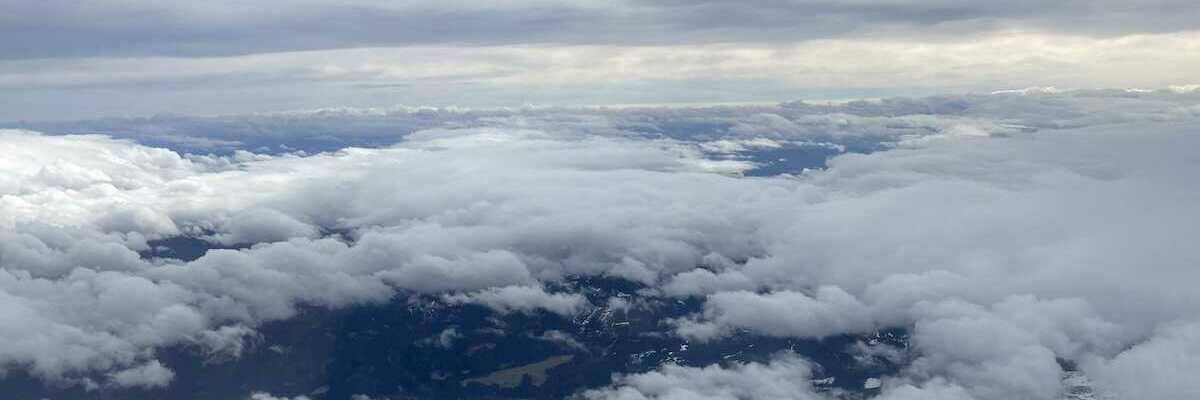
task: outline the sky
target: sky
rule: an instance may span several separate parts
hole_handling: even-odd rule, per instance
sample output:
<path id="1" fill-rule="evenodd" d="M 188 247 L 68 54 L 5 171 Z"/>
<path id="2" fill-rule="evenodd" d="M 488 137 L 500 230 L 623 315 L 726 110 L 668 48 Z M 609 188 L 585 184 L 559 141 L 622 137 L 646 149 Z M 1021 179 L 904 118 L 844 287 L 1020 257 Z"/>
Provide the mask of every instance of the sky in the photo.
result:
<path id="1" fill-rule="evenodd" d="M 361 107 L 416 106 L 509 107 L 528 105 L 560 105 L 764 102 L 924 95 L 949 92 L 977 92 L 1038 86 L 1070 88 L 1155 88 L 1200 82 L 1200 4 L 1186 0 L 1115 1 L 993 1 L 669 0 L 565 1 L 531 0 L 485 1 L 206 1 L 97 0 L 91 2 L 1 0 L 0 25 L 0 121 L 51 120 L 167 114 L 227 114 L 347 106 Z"/>
<path id="2" fill-rule="evenodd" d="M 237 358 L 269 322 L 292 319 L 308 307 L 340 309 L 407 299 L 447 305 L 476 304 L 497 314 L 540 313 L 568 318 L 597 310 L 694 299 L 700 306 L 684 317 L 660 321 L 663 334 L 698 344 L 739 335 L 810 340 L 903 327 L 910 347 L 890 355 L 864 345 L 847 351 L 898 360 L 896 374 L 879 377 L 879 400 L 1063 400 L 1072 379 L 1088 381 L 1100 400 L 1200 398 L 1200 250 L 1193 243 L 1200 234 L 1200 134 L 1200 3 L 1193 1 L 811 1 L 805 0 L 431 1 L 0 1 L 0 122 L 0 179 L 0 375 L 17 370 L 46 385 L 93 390 L 159 390 L 179 380 L 165 349 L 182 347 Z M 787 351 L 756 362 L 662 366 L 577 393 L 590 400 L 766 399 L 836 400 L 810 382 L 821 366 Z M 637 301 L 614 296 L 599 304 L 563 282 L 570 277 L 604 277 L 638 284 Z M 216 248 L 195 260 L 155 256 L 154 241 L 179 236 L 203 241 Z M 247 393 L 245 398 L 300 400 L 303 393 Z M 780 153 L 816 159 L 779 170 Z"/>

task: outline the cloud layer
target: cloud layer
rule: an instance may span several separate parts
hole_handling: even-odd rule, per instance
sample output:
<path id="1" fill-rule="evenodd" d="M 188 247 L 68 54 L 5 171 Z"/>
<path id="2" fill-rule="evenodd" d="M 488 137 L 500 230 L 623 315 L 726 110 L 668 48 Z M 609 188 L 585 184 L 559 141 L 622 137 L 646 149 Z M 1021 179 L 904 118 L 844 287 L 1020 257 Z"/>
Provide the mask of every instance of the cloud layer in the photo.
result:
<path id="1" fill-rule="evenodd" d="M 1199 234 L 1200 196 L 1194 184 L 1197 115 L 1185 94 L 1108 92 L 1104 95 L 1000 94 L 963 104 L 944 99 L 894 100 L 831 106 L 792 104 L 748 116 L 694 115 L 735 122 L 719 141 L 602 133 L 622 116 L 554 124 L 550 117 L 498 126 L 424 130 L 390 147 L 304 154 L 204 156 L 187 155 L 102 136 L 53 136 L 14 130 L 1 132 L 0 202 L 0 364 L 58 383 L 149 387 L 169 384 L 173 373 L 155 357 L 155 349 L 182 344 L 233 356 L 259 323 L 292 317 L 300 306 L 343 307 L 423 293 L 447 302 L 483 304 L 499 312 L 551 312 L 569 315 L 592 306 L 580 295 L 553 288 L 566 276 L 608 276 L 646 284 L 652 298 L 704 298 L 703 312 L 670 323 L 679 336 L 704 341 L 739 332 L 778 337 L 816 337 L 902 326 L 911 330 L 913 348 L 902 373 L 882 379 L 882 398 L 1054 399 L 1063 392 L 1064 360 L 1076 365 L 1106 393 L 1129 398 L 1152 392 L 1162 399 L 1189 398 L 1197 390 L 1179 377 L 1195 372 L 1200 295 L 1192 286 L 1200 256 L 1190 242 Z M 594 398 L 780 398 L 780 394 L 803 399 L 837 395 L 810 390 L 811 365 L 787 354 L 769 364 L 669 368 L 620 378 L 612 385 L 583 395 Z M 753 164 L 712 150 L 808 138 L 821 126 L 834 127 L 824 138 L 884 137 L 886 151 L 835 156 L 826 169 L 773 177 L 742 177 Z M 193 261 L 141 258 L 154 240 L 183 234 L 225 246 Z"/>

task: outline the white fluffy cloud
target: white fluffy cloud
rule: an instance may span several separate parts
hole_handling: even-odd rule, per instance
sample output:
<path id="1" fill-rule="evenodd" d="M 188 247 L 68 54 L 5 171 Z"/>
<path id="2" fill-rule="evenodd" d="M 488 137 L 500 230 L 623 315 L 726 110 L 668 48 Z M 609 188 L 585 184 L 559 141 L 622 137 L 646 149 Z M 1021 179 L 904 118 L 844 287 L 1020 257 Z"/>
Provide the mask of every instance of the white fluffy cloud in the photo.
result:
<path id="1" fill-rule="evenodd" d="M 1200 384 L 1193 379 L 1195 371 L 1200 370 L 1200 326 L 1194 322 L 1164 325 L 1151 339 L 1138 344 L 1109 360 L 1092 357 L 1084 367 L 1101 388 L 1120 398 L 1189 399 L 1200 395 Z"/>
<path id="2" fill-rule="evenodd" d="M 1182 327 L 1170 331 L 1176 339 L 1156 338 L 1155 326 L 1196 320 L 1199 314 L 1197 293 L 1191 286 L 1199 257 L 1185 239 L 1196 236 L 1199 195 L 1190 176 L 1200 167 L 1189 149 L 1198 141 L 1192 124 L 1129 125 L 1050 132 L 1024 139 L 942 139 L 920 147 L 867 155 L 849 155 L 834 159 L 829 170 L 811 175 L 813 185 L 822 189 L 816 202 L 794 211 L 794 219 L 779 225 L 765 256 L 716 275 L 704 287 L 735 287 L 742 291 L 709 293 L 703 322 L 689 321 L 678 326 L 681 334 L 700 336 L 731 329 L 746 329 L 760 333 L 817 337 L 834 332 L 867 332 L 876 325 L 912 324 L 917 358 L 904 374 L 919 381 L 938 379 L 979 399 L 1054 398 L 1062 390 L 1056 358 L 1135 360 L 1144 349 L 1121 350 L 1147 339 L 1146 350 L 1161 342 L 1178 343 Z M 1125 388 L 1112 390 L 1127 397 L 1143 386 L 1113 373 L 1102 373 L 1094 380 Z M 1182 362 L 1144 365 L 1147 371 L 1170 375 L 1175 368 L 1190 369 Z M 846 292 L 855 301 L 821 301 L 830 284 Z M 1185 384 L 1162 383 L 1167 394 L 1187 390 Z M 818 286 L 804 296 L 791 291 Z"/>
<path id="3" fill-rule="evenodd" d="M 664 296 L 704 297 L 704 312 L 674 323 L 679 335 L 711 339 L 737 330 L 772 336 L 818 337 L 895 326 L 911 327 L 914 359 L 898 376 L 884 378 L 884 398 L 1052 399 L 1062 391 L 1060 359 L 1075 361 L 1102 390 L 1127 397 L 1152 390 L 1163 398 L 1186 398 L 1196 390 L 1177 377 L 1195 372 L 1200 295 L 1192 286 L 1200 256 L 1189 241 L 1200 234 L 1200 192 L 1195 189 L 1196 114 L 1135 99 L 1083 98 L 1114 114 L 1092 119 L 1045 110 L 1045 97 L 1012 94 L 974 104 L 1003 109 L 1005 118 L 920 116 L 939 129 L 884 152 L 836 156 L 826 170 L 772 178 L 740 178 L 745 161 L 704 159 L 704 146 L 675 141 L 565 132 L 545 127 L 430 130 L 387 149 L 350 149 L 315 155 L 196 157 L 97 136 L 47 136 L 19 131 L 0 132 L 0 326 L 0 366 L 27 369 L 46 379 L 71 382 L 95 376 L 113 385 L 152 387 L 170 381 L 170 371 L 153 357 L 156 348 L 183 344 L 236 354 L 240 340 L 261 322 L 292 317 L 300 305 L 335 307 L 388 300 L 398 293 L 427 293 L 450 303 L 477 303 L 502 312 L 575 313 L 590 306 L 580 294 L 546 290 L 568 275 L 603 275 L 645 283 Z M 697 368 L 676 367 L 621 378 L 614 387 L 588 394 L 597 398 L 809 398 L 805 363 L 785 357 L 769 364 Z M 149 240 L 181 234 L 225 244 L 254 244 L 239 250 L 214 250 L 193 262 L 141 258 Z M 804 135 L 793 121 L 764 116 L 737 130 L 746 139 Z M 830 115 L 869 130 L 888 123 Z M 914 107 L 913 103 L 881 102 L 851 107 Z M 1041 131 L 1009 128 L 1013 122 L 1036 125 Z M 966 121 L 977 129 L 949 129 Z"/>
<path id="4" fill-rule="evenodd" d="M 590 305 L 582 295 L 572 293 L 568 294 L 557 293 L 553 294 L 547 293 L 540 287 L 522 286 L 507 286 L 499 288 L 492 288 L 472 293 L 447 296 L 446 300 L 450 303 L 474 303 L 482 305 L 501 313 L 520 312 L 531 312 L 539 310 L 544 310 L 566 316 L 575 315 Z"/>
<path id="5" fill-rule="evenodd" d="M 750 255 L 755 251 L 746 232 L 727 236 L 730 218 L 705 211 L 720 207 L 724 196 L 707 193 L 700 181 L 751 189 L 759 185 L 708 172 L 725 164 L 700 160 L 698 151 L 667 142 L 650 144 L 620 139 L 558 140 L 539 133 L 481 131 L 428 133 L 401 147 L 376 150 L 354 149 L 308 157 L 185 158 L 170 152 L 97 137 L 53 137 L 8 130 L 0 138 L 20 151 L 4 160 L 6 186 L 0 209 L 3 232 L 0 317 L 10 321 L 0 333 L 11 346 L 0 346 L 0 362 L 8 366 L 27 365 L 40 377 L 65 381 L 93 371 L 123 369 L 153 361 L 153 348 L 176 344 L 194 344 L 212 349 L 237 349 L 238 327 L 292 316 L 300 304 L 334 307 L 387 300 L 399 290 L 423 293 L 461 292 L 447 301 L 478 303 L 504 312 L 546 310 L 567 315 L 588 305 L 580 294 L 545 293 L 537 283 L 571 274 L 608 274 L 646 282 L 658 280 L 660 272 L 687 270 L 711 253 Z M 137 251 L 147 249 L 146 241 L 182 232 L 224 244 L 256 243 L 244 250 L 215 250 L 192 262 L 141 259 Z M 316 238 L 318 227 L 348 231 L 352 243 L 337 237 Z M 46 179 L 48 171 L 93 171 L 70 179 Z M 663 214 L 660 204 L 684 205 Z"/>
<path id="6" fill-rule="evenodd" d="M 810 383 L 811 369 L 806 362 L 798 358 L 784 356 L 766 364 L 755 363 L 737 364 L 727 367 L 715 365 L 697 368 L 680 366 L 671 364 L 652 372 L 617 377 L 614 387 L 598 389 L 583 393 L 581 397 L 592 400 L 678 400 L 693 399 L 716 400 L 758 399 L 816 400 L 824 397 L 815 393 Z"/>
<path id="7" fill-rule="evenodd" d="M 705 322 L 680 321 L 677 330 L 683 336 L 706 340 L 725 333 L 721 331 L 723 327 L 749 328 L 763 334 L 788 337 L 822 337 L 847 332 L 866 332 L 875 327 L 871 318 L 869 309 L 857 299 L 839 288 L 826 286 L 818 288 L 812 297 L 800 292 L 790 291 L 780 291 L 762 295 L 746 291 L 718 292 L 707 297 L 703 318 Z"/>
<path id="8" fill-rule="evenodd" d="M 270 393 L 262 392 L 257 392 L 252 394 L 249 398 L 251 400 L 310 400 L 309 396 L 304 396 L 302 395 L 294 397 L 278 397 Z"/>
<path id="9" fill-rule="evenodd" d="M 158 360 L 153 360 L 143 365 L 115 372 L 110 374 L 111 382 L 122 387 L 141 387 L 146 388 L 163 387 L 169 384 L 174 377 L 174 372 L 166 368 Z"/>

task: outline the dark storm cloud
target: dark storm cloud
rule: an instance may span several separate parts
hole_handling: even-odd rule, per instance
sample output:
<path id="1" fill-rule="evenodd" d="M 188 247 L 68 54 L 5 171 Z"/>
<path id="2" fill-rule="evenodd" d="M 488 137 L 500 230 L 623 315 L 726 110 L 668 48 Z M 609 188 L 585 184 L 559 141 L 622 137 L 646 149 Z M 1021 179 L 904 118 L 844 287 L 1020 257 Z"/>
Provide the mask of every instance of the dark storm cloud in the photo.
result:
<path id="1" fill-rule="evenodd" d="M 755 32 L 790 32 L 799 35 L 788 39 L 803 39 L 856 31 L 872 31 L 881 27 L 922 27 L 944 26 L 950 31 L 966 31 L 1010 27 L 1099 35 L 1125 34 L 1139 32 L 1165 32 L 1195 28 L 1200 5 L 1194 2 L 1173 0 L 1153 0 L 1145 2 L 1113 1 L 993 1 L 897 0 L 892 1 L 770 0 L 739 1 L 731 0 L 636 0 L 658 11 L 662 20 L 690 30 L 718 29 L 745 30 L 742 34 L 751 35 Z"/>
<path id="2" fill-rule="evenodd" d="M 884 33 L 896 35 L 967 33 L 1006 28 L 1043 30 L 1099 36 L 1194 29 L 1200 16 L 1200 4 L 1191 1 L 1163 0 L 1136 3 L 1119 1 L 1013 2 L 967 1 L 787 1 L 773 0 L 729 1 L 637 0 L 627 3 L 518 2 L 500 6 L 471 2 L 452 5 L 421 4 L 398 6 L 369 2 L 266 2 L 248 6 L 224 2 L 187 5 L 129 1 L 97 1 L 93 2 L 0 0 L 0 58 L 12 59 L 91 56 L 221 56 L 286 51 L 365 47 L 462 44 L 477 45 L 529 44 L 687 44 L 719 42 L 783 42 Z"/>
<path id="3" fill-rule="evenodd" d="M 64 1 L 29 2 L 4 0 L 0 4 L 7 11 L 0 19 L 0 42 L 0 56 L 8 59 L 95 56 L 226 56 L 269 52 L 418 44 L 534 42 L 557 40 L 539 34 L 571 32 L 573 26 L 599 22 L 599 18 L 566 7 L 555 7 L 509 11 L 439 10 L 432 9 L 396 10 L 358 5 L 305 5 L 294 7 L 281 4 L 275 9 L 262 8 L 214 15 L 176 7 L 94 2 L 90 7 Z"/>

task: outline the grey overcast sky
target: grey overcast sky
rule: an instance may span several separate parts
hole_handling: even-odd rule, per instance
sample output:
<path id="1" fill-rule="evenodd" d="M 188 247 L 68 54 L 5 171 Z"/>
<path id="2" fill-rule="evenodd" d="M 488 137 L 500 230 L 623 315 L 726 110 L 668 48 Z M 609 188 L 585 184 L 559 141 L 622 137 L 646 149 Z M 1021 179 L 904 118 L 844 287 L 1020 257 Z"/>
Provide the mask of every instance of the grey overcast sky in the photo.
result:
<path id="1" fill-rule="evenodd" d="M 193 114 L 239 113 L 336 106 L 453 105 L 473 107 L 545 105 L 741 102 L 904 95 L 949 91 L 982 91 L 1033 86 L 1089 87 L 1159 87 L 1200 82 L 1200 2 L 1185 0 L 1118 1 L 778 0 L 451 1 L 309 0 L 282 1 L 0 0 L 0 120 L 43 120 L 174 113 Z"/>

